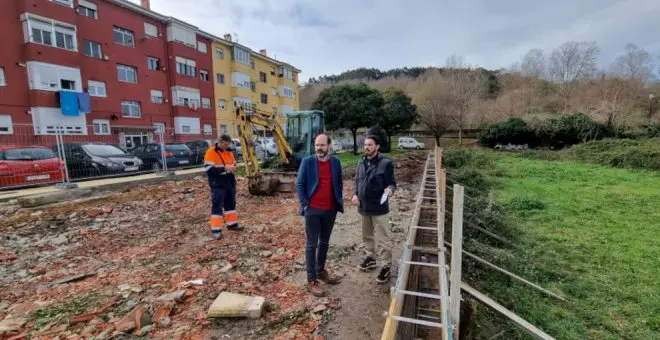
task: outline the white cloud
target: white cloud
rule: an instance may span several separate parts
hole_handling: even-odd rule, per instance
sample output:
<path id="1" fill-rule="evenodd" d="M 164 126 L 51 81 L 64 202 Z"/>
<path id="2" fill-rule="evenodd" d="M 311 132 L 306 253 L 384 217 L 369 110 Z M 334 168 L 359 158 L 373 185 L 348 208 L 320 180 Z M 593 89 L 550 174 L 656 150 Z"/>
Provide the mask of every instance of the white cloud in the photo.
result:
<path id="1" fill-rule="evenodd" d="M 468 0 L 458 1 L 436 0 L 205 0 L 151 0 L 152 9 L 163 14 L 177 17 L 218 36 L 228 33 L 236 34 L 239 42 L 255 50 L 267 48 L 269 55 L 292 64 L 303 70 L 303 79 L 359 67 L 374 67 L 385 69 L 396 67 L 442 65 L 447 57 L 453 53 L 465 55 L 468 63 L 494 69 L 509 66 L 518 61 L 529 48 L 543 48 L 548 52 L 563 42 L 569 40 L 595 40 L 603 50 L 601 61 L 606 65 L 630 42 L 646 48 L 654 55 L 660 54 L 660 46 L 656 37 L 660 29 L 660 0 L 638 0 L 633 3 L 623 0 L 556 0 L 549 2 L 522 0 Z"/>

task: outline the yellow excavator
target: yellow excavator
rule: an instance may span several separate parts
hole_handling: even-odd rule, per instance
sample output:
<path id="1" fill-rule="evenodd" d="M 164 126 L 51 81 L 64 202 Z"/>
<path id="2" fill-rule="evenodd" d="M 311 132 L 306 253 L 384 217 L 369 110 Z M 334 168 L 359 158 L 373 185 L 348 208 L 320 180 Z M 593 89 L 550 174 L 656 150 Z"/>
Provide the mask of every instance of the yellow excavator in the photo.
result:
<path id="1" fill-rule="evenodd" d="M 265 112 L 251 108 L 247 110 L 241 105 L 235 109 L 236 119 L 239 136 L 242 146 L 243 160 L 248 181 L 248 188 L 251 195 L 262 196 L 272 195 L 277 192 L 290 192 L 295 191 L 295 185 L 296 171 L 302 159 L 314 152 L 314 140 L 316 136 L 324 131 L 324 112 L 316 110 L 287 112 L 286 117 L 286 133 L 277 120 L 275 113 Z M 279 151 L 279 158 L 284 171 L 262 171 L 256 152 L 256 144 L 254 132 L 258 128 L 271 134 Z"/>

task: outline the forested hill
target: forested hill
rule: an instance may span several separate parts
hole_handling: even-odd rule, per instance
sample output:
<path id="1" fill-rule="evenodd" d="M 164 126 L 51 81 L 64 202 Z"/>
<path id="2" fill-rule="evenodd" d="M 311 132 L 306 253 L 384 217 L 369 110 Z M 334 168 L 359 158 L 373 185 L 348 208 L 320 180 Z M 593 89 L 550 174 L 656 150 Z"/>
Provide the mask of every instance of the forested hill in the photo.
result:
<path id="1" fill-rule="evenodd" d="M 338 75 L 324 75 L 317 78 L 312 77 L 309 81 L 310 84 L 325 83 L 333 83 L 350 80 L 377 80 L 389 77 L 393 77 L 397 78 L 403 76 L 412 78 L 416 78 L 432 67 L 411 67 L 397 68 L 385 71 L 382 71 L 376 68 L 363 68 L 365 67 L 351 70 L 345 71 Z"/>

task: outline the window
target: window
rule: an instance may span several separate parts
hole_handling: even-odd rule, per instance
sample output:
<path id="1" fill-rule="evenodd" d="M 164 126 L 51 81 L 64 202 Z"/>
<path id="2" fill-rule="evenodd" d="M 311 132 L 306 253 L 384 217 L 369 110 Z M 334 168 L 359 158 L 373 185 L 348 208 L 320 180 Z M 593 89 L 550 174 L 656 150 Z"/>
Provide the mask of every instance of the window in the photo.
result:
<path id="1" fill-rule="evenodd" d="M 72 51 L 77 51 L 77 46 L 76 27 L 73 25 L 38 16 L 31 14 L 27 14 L 27 19 L 24 23 L 24 31 L 27 35 L 24 41 L 65 49 Z"/>
<path id="2" fill-rule="evenodd" d="M 228 126 L 225 124 L 221 124 L 220 127 L 220 132 L 221 130 L 223 134 L 228 134 Z"/>
<path id="3" fill-rule="evenodd" d="M 121 45 L 129 47 L 134 47 L 134 34 L 132 31 L 115 26 L 113 27 L 114 41 L 114 42 Z"/>
<path id="4" fill-rule="evenodd" d="M 292 80 L 293 78 L 293 73 L 291 69 L 286 67 L 282 67 L 281 69 L 281 73 L 283 77 L 289 80 Z"/>
<path id="5" fill-rule="evenodd" d="M 272 87 L 271 90 L 273 96 L 277 96 L 277 89 L 274 87 Z"/>
<path id="6" fill-rule="evenodd" d="M 273 114 L 276 116 L 278 111 L 277 108 L 278 107 L 272 107 Z"/>
<path id="7" fill-rule="evenodd" d="M 147 62 L 149 71 L 150 70 L 159 70 L 160 68 L 160 59 L 152 57 L 147 57 Z"/>
<path id="8" fill-rule="evenodd" d="M 118 64 L 117 66 L 118 76 L 118 80 L 123 82 L 136 83 L 137 83 L 137 72 L 136 68 L 130 66 Z"/>
<path id="9" fill-rule="evenodd" d="M 208 71 L 200 70 L 200 79 L 204 81 L 209 81 L 209 75 Z"/>
<path id="10" fill-rule="evenodd" d="M 225 78 L 224 74 L 219 73 L 217 74 L 216 75 L 216 82 L 219 84 L 225 84 Z"/>
<path id="11" fill-rule="evenodd" d="M 161 104 L 164 102 L 164 98 L 163 93 L 161 90 L 152 90 L 150 91 L 151 95 L 151 103 L 157 104 Z"/>
<path id="12" fill-rule="evenodd" d="M 201 98 L 201 104 L 202 108 L 206 109 L 210 109 L 211 107 L 211 102 L 209 98 L 203 98 L 205 97 Z"/>
<path id="13" fill-rule="evenodd" d="M 89 80 L 88 83 L 88 92 L 90 96 L 101 97 L 107 97 L 106 86 L 105 82 L 99 81 Z"/>
<path id="14" fill-rule="evenodd" d="M 241 72 L 233 72 L 232 75 L 232 80 L 233 84 L 231 84 L 235 87 L 239 87 L 249 89 L 251 88 L 249 75 Z"/>
<path id="15" fill-rule="evenodd" d="M 250 59 L 250 55 L 248 50 L 235 46 L 233 49 L 233 59 L 237 62 L 241 63 L 245 65 L 249 65 L 251 64 Z"/>
<path id="16" fill-rule="evenodd" d="M 78 92 L 82 92 L 82 83 L 80 69 L 39 62 L 29 61 L 27 63 L 29 87 L 32 90 L 58 91 L 64 89 L 72 89 Z"/>
<path id="17" fill-rule="evenodd" d="M 92 19 L 98 19 L 97 7 L 96 4 L 86 1 L 82 0 L 78 0 L 78 5 L 77 12 L 81 15 L 88 17 Z"/>
<path id="18" fill-rule="evenodd" d="M 198 108 L 200 105 L 200 94 L 199 89 L 190 88 L 186 87 L 178 86 L 173 86 L 172 89 L 172 105 L 177 106 L 185 106 Z"/>
<path id="19" fill-rule="evenodd" d="M 55 135 L 58 131 L 62 134 L 67 135 L 88 135 L 88 129 L 86 118 L 87 115 L 82 114 L 75 116 L 64 116 L 60 108 L 56 107 L 31 107 L 31 109 L 34 131 L 35 135 Z"/>
<path id="20" fill-rule="evenodd" d="M 250 82 L 250 88 L 252 92 L 256 92 L 256 86 L 255 82 Z"/>
<path id="21" fill-rule="evenodd" d="M 197 47 L 196 33 L 194 30 L 179 24 L 174 23 L 167 26 L 168 40 L 169 42 L 174 41 L 184 44 L 193 48 Z"/>
<path id="22" fill-rule="evenodd" d="M 0 67 L 0 86 L 5 86 L 7 85 L 5 75 L 4 67 Z"/>
<path id="23" fill-rule="evenodd" d="M 271 66 L 271 69 L 270 74 L 273 76 L 277 75 L 276 74 L 276 68 L 273 66 Z"/>
<path id="24" fill-rule="evenodd" d="M 13 134 L 12 118 L 10 115 L 6 114 L 0 114 L 0 134 Z"/>
<path id="25" fill-rule="evenodd" d="M 210 124 L 204 124 L 204 134 L 207 135 L 212 135 L 213 129 L 212 125 Z"/>
<path id="26" fill-rule="evenodd" d="M 165 124 L 161 122 L 156 122 L 152 124 L 154 128 L 157 133 L 164 133 L 165 131 Z"/>
<path id="27" fill-rule="evenodd" d="M 102 58 L 102 54 L 101 45 L 97 42 L 86 40 L 83 41 L 84 55 L 88 56 L 101 59 Z"/>
<path id="28" fill-rule="evenodd" d="M 93 130 L 95 135 L 110 135 L 110 124 L 109 120 L 106 120 L 97 119 L 93 120 Z"/>
<path id="29" fill-rule="evenodd" d="M 260 82 L 266 83 L 267 81 L 267 77 L 266 73 L 262 72 L 259 72 L 260 78 Z"/>
<path id="30" fill-rule="evenodd" d="M 250 65 L 252 69 L 255 69 L 255 64 L 254 60 L 250 60 Z"/>
<path id="31" fill-rule="evenodd" d="M 263 104 L 268 104 L 268 95 L 263 93 L 261 93 L 260 97 L 262 105 Z"/>
<path id="32" fill-rule="evenodd" d="M 252 104 L 251 100 L 249 98 L 241 97 L 233 97 L 234 107 L 234 108 L 243 107 L 245 111 L 251 112 L 253 107 Z"/>
<path id="33" fill-rule="evenodd" d="M 52 0 L 53 2 L 64 5 L 71 7 L 73 6 L 73 0 Z"/>
<path id="34" fill-rule="evenodd" d="M 289 98 L 293 98 L 293 90 L 289 87 L 285 86 L 281 86 L 280 89 L 280 96 Z"/>
<path id="35" fill-rule="evenodd" d="M 141 113 L 140 104 L 138 101 L 128 101 L 125 100 L 121 101 L 121 111 L 123 115 L 123 117 L 135 118 L 139 118 L 141 117 Z"/>
<path id="36" fill-rule="evenodd" d="M 194 117 L 174 117 L 175 131 L 176 134 L 200 134 L 200 118 Z"/>
<path id="37" fill-rule="evenodd" d="M 196 61 L 177 56 L 176 58 L 177 74 L 192 77 L 196 77 Z"/>
<path id="38" fill-rule="evenodd" d="M 203 42 L 198 41 L 197 43 L 197 47 L 198 51 L 202 53 L 206 53 L 208 52 L 207 48 L 207 44 Z"/>
<path id="39" fill-rule="evenodd" d="M 215 48 L 215 57 L 218 59 L 224 59 L 224 50 L 221 48 Z"/>
<path id="40" fill-rule="evenodd" d="M 72 80 L 62 79 L 60 81 L 60 89 L 65 90 L 75 91 L 76 87 L 76 82 Z"/>
<path id="41" fill-rule="evenodd" d="M 219 109 L 224 111 L 225 109 L 226 111 L 226 101 L 223 99 L 219 99 L 218 102 L 218 107 Z"/>
<path id="42" fill-rule="evenodd" d="M 158 35 L 158 30 L 156 26 L 145 22 L 144 24 L 145 34 L 146 36 L 157 37 Z"/>

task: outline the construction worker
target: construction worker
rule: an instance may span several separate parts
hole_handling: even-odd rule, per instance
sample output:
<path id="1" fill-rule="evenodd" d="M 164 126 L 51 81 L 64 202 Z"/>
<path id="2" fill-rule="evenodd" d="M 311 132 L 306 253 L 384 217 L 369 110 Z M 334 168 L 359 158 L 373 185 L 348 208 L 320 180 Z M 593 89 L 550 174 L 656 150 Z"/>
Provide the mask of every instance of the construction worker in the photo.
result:
<path id="1" fill-rule="evenodd" d="M 306 242 L 306 249 L 305 253 L 307 273 L 307 289 L 315 296 L 324 296 L 324 291 L 319 280 L 329 284 L 336 284 L 340 282 L 340 278 L 332 273 L 325 267 L 330 238 L 338 211 L 343 213 L 343 177 L 341 164 L 338 158 L 329 155 L 330 136 L 320 133 L 315 140 L 315 154 L 304 158 L 301 163 L 297 176 L 296 187 L 300 204 L 299 214 L 304 216 L 305 220 Z"/>
<path id="2" fill-rule="evenodd" d="M 362 218 L 362 228 L 363 240 L 366 250 L 366 259 L 357 267 L 361 270 L 366 271 L 377 268 L 377 263 L 375 258 L 376 248 L 378 248 L 378 258 L 381 263 L 381 269 L 376 279 L 378 283 L 388 283 L 391 273 L 390 267 L 392 262 L 391 243 L 389 232 L 389 199 L 393 194 L 396 187 L 393 164 L 391 160 L 380 153 L 380 142 L 378 137 L 370 135 L 365 138 L 364 145 L 364 156 L 357 165 L 352 203 L 359 206 L 358 210 Z"/>
<path id="3" fill-rule="evenodd" d="M 226 223 L 228 230 L 240 231 L 244 229 L 238 222 L 236 207 L 236 180 L 234 171 L 238 168 L 233 154 L 229 148 L 231 141 L 231 137 L 227 135 L 221 135 L 207 151 L 204 158 L 204 165 L 208 178 L 208 182 L 211 190 L 212 204 L 210 221 L 212 234 L 212 238 L 216 240 L 220 239 L 223 225 Z"/>

